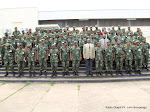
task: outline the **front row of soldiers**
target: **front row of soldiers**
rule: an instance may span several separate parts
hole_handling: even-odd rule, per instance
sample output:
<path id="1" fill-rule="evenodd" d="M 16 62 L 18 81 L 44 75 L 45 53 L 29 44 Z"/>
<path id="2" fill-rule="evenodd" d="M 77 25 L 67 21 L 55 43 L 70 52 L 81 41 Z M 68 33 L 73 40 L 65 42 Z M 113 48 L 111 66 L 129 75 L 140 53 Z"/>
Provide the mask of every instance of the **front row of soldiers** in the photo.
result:
<path id="1" fill-rule="evenodd" d="M 80 66 L 80 62 L 83 58 L 83 54 L 82 50 L 78 45 L 78 41 L 74 41 L 74 46 L 70 47 L 68 45 L 67 41 L 64 42 L 64 45 L 61 46 L 59 50 L 55 48 L 56 44 L 52 44 L 52 49 L 49 50 L 47 45 L 44 43 L 44 39 L 42 39 L 40 44 L 36 47 L 31 44 L 27 44 L 27 45 L 24 50 L 23 48 L 23 44 L 19 44 L 19 48 L 15 49 L 11 44 L 7 43 L 6 42 L 6 47 L 5 51 L 4 60 L 6 71 L 6 77 L 8 74 L 8 70 L 10 66 L 10 68 L 14 76 L 15 76 L 14 67 L 14 61 L 17 63 L 18 67 L 19 76 L 23 75 L 24 68 L 26 60 L 27 60 L 29 68 L 30 76 L 35 76 L 35 66 L 36 61 L 39 61 L 40 67 L 40 76 L 44 73 L 45 76 L 47 76 L 47 62 L 49 54 L 50 54 L 50 60 L 51 66 L 52 72 L 53 70 L 52 76 L 57 76 L 57 71 L 58 63 L 60 60 L 62 64 L 63 76 L 68 75 L 69 75 L 69 64 L 71 60 L 72 62 L 72 69 L 74 73 L 74 75 L 78 76 L 79 66 Z M 97 45 L 95 49 L 95 62 L 96 74 L 97 76 L 102 75 L 102 72 L 104 65 L 106 69 L 106 75 L 109 74 L 114 75 L 112 74 L 113 68 L 113 63 L 115 63 L 116 69 L 116 75 L 121 74 L 122 76 L 123 72 L 123 64 L 125 61 L 125 69 L 128 74 L 132 74 L 131 73 L 133 66 L 135 69 L 135 73 L 137 74 L 141 74 L 142 65 L 143 63 L 144 68 L 147 69 L 148 63 L 149 54 L 149 50 L 150 46 L 149 45 L 146 41 L 146 39 L 143 39 L 143 43 L 141 45 L 139 40 L 136 40 L 135 45 L 131 44 L 129 39 L 126 39 L 126 44 L 122 45 L 120 44 L 120 40 L 117 40 L 117 44 L 113 46 L 112 46 L 110 41 L 107 41 L 107 46 L 103 48 L 101 47 L 100 42 L 97 42 Z"/>

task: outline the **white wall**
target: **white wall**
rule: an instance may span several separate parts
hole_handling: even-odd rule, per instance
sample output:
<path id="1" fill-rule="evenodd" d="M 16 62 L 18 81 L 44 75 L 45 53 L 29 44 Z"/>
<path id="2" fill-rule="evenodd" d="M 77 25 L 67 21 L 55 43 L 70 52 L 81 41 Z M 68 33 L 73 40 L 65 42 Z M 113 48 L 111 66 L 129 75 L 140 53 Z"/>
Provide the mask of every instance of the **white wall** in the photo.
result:
<path id="1" fill-rule="evenodd" d="M 0 36 L 1 38 L 4 34 L 4 29 L 9 28 L 11 29 L 11 34 L 14 30 L 14 27 L 19 27 L 17 28 L 21 31 L 22 28 L 30 28 L 34 31 L 35 28 L 38 24 L 38 9 L 36 8 L 13 8 L 11 9 L 0 9 Z"/>

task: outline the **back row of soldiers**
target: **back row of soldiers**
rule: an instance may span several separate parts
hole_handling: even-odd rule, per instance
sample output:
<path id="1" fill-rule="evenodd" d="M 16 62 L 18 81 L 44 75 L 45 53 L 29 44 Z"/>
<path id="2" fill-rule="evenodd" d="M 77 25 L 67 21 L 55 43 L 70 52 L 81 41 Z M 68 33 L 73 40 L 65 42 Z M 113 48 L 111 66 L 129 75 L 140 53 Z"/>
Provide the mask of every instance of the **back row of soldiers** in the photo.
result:
<path id="1" fill-rule="evenodd" d="M 35 74 L 35 62 L 39 60 L 40 68 L 40 75 L 42 75 L 42 71 L 44 71 L 44 74 L 47 75 L 47 61 L 50 53 L 50 59 L 51 65 L 53 72 L 53 77 L 56 73 L 59 60 L 62 62 L 63 71 L 63 75 L 69 75 L 69 61 L 72 61 L 72 68 L 74 72 L 74 75 L 78 75 L 79 68 L 80 62 L 83 58 L 83 50 L 84 44 L 86 44 L 89 39 L 90 43 L 94 44 L 95 48 L 95 63 L 97 75 L 102 74 L 103 64 L 106 68 L 106 74 L 110 73 L 112 76 L 113 64 L 114 62 L 116 66 L 116 74 L 122 74 L 123 66 L 123 62 L 125 62 L 125 69 L 127 73 L 131 74 L 132 67 L 135 67 L 135 72 L 141 74 L 142 67 L 148 70 L 147 65 L 148 67 L 149 49 L 150 47 L 142 33 L 140 28 L 137 28 L 137 31 L 133 33 L 129 26 L 128 30 L 122 29 L 119 24 L 117 31 L 113 26 L 110 32 L 107 32 L 105 28 L 102 28 L 102 31 L 96 26 L 94 31 L 91 25 L 89 30 L 87 26 L 83 27 L 81 32 L 73 26 L 73 30 L 71 31 L 69 30 L 69 26 L 66 26 L 66 29 L 53 29 L 44 31 L 44 29 L 40 29 L 36 28 L 36 30 L 33 34 L 30 28 L 26 34 L 23 29 L 22 34 L 15 26 L 15 30 L 10 37 L 6 31 L 5 35 L 1 43 L 1 50 L 2 64 L 5 64 L 6 70 L 6 77 L 8 74 L 8 68 L 10 67 L 15 76 L 14 69 L 14 60 L 18 64 L 18 68 L 19 76 L 23 74 L 24 67 L 24 63 L 28 61 L 30 76 Z M 101 44 L 101 40 L 107 38 L 107 45 L 102 47 Z"/>

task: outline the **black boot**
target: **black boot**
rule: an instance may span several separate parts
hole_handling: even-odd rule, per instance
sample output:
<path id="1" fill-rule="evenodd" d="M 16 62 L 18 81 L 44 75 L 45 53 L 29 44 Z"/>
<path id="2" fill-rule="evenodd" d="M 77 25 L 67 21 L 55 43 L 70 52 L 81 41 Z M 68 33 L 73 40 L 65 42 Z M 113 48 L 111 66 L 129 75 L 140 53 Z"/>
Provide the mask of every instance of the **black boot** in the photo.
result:
<path id="1" fill-rule="evenodd" d="M 33 76 L 35 77 L 35 72 L 33 72 Z"/>
<path id="2" fill-rule="evenodd" d="M 67 75 L 66 74 L 66 72 L 63 72 L 63 76 Z"/>
<path id="3" fill-rule="evenodd" d="M 6 72 L 5 77 L 9 76 L 8 75 L 8 72 Z"/>
<path id="4" fill-rule="evenodd" d="M 21 77 L 21 72 L 19 72 L 19 77 Z"/>
<path id="5" fill-rule="evenodd" d="M 102 72 L 99 72 L 99 75 L 102 76 Z"/>
<path id="6" fill-rule="evenodd" d="M 44 72 L 45 76 L 47 76 L 47 72 L 46 71 Z"/>
<path id="7" fill-rule="evenodd" d="M 52 76 L 53 78 L 55 75 L 55 71 L 53 71 Z"/>
<path id="8" fill-rule="evenodd" d="M 120 70 L 120 74 L 123 76 L 122 70 L 121 72 Z"/>
<path id="9" fill-rule="evenodd" d="M 74 70 L 73 75 L 74 76 L 76 76 L 76 72 Z"/>
<path id="10" fill-rule="evenodd" d="M 31 71 L 29 76 L 31 77 L 32 75 Z"/>
<path id="11" fill-rule="evenodd" d="M 96 72 L 96 76 L 99 76 L 99 72 Z"/>
<path id="12" fill-rule="evenodd" d="M 76 76 L 79 76 L 78 71 L 76 72 Z"/>
<path id="13" fill-rule="evenodd" d="M 42 71 L 40 71 L 40 75 L 38 76 L 41 76 L 42 75 Z"/>
<path id="14" fill-rule="evenodd" d="M 66 74 L 67 75 L 69 76 L 69 71 L 67 71 Z"/>
<path id="15" fill-rule="evenodd" d="M 132 75 L 131 70 L 130 70 L 127 72 L 131 75 Z"/>
<path id="16" fill-rule="evenodd" d="M 113 76 L 112 70 L 111 72 L 110 70 L 110 75 Z"/>
<path id="17" fill-rule="evenodd" d="M 118 71 L 116 71 L 116 75 L 118 76 Z"/>
<path id="18" fill-rule="evenodd" d="M 12 72 L 13 76 L 15 76 L 15 72 Z"/>
<path id="19" fill-rule="evenodd" d="M 57 77 L 57 72 L 56 71 L 54 72 L 56 77 Z"/>
<path id="20" fill-rule="evenodd" d="M 149 70 L 147 66 L 144 68 L 147 70 Z"/>
<path id="21" fill-rule="evenodd" d="M 138 71 L 139 75 L 141 75 L 141 71 L 139 69 Z"/>

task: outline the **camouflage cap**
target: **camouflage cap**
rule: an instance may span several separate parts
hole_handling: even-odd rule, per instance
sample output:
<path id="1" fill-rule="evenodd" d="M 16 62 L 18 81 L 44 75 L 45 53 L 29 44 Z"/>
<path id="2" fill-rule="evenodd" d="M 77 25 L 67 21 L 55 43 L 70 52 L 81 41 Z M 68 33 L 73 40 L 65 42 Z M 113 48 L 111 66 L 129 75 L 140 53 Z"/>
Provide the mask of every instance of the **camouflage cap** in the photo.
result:
<path id="1" fill-rule="evenodd" d="M 28 47 L 32 46 L 32 44 L 28 44 Z"/>
<path id="2" fill-rule="evenodd" d="M 65 27 L 69 27 L 69 25 L 68 25 Z"/>
<path id="3" fill-rule="evenodd" d="M 94 36 L 94 34 L 91 34 L 91 36 Z"/>
<path id="4" fill-rule="evenodd" d="M 130 26 L 127 27 L 130 28 Z"/>
<path id="5" fill-rule="evenodd" d="M 97 44 L 100 44 L 100 42 L 97 42 Z"/>
<path id="6" fill-rule="evenodd" d="M 84 26 L 87 27 L 89 26 Z"/>
<path id="7" fill-rule="evenodd" d="M 117 36 L 116 34 L 113 38 L 117 37 Z"/>
<path id="8" fill-rule="evenodd" d="M 107 43 L 111 41 L 109 40 L 108 40 Z"/>
<path id="9" fill-rule="evenodd" d="M 10 46 L 10 44 L 8 43 L 6 43 L 6 47 Z"/>
<path id="10" fill-rule="evenodd" d="M 52 36 L 55 36 L 55 34 L 52 34 Z"/>
<path id="11" fill-rule="evenodd" d="M 90 26 L 91 29 L 93 26 Z"/>
<path id="12" fill-rule="evenodd" d="M 15 28 L 17 28 L 16 26 Z"/>
<path id="13" fill-rule="evenodd" d="M 100 33 L 99 29 L 97 32 L 98 33 Z"/>
<path id="14" fill-rule="evenodd" d="M 80 36 L 83 36 L 85 34 L 80 34 Z"/>
<path id="15" fill-rule="evenodd" d="M 69 35 L 74 35 L 72 33 Z"/>
<path id="16" fill-rule="evenodd" d="M 72 26 L 75 27 L 77 26 Z"/>
<path id="17" fill-rule="evenodd" d="M 61 35 L 63 34 L 62 32 Z"/>
<path id="18" fill-rule="evenodd" d="M 52 44 L 52 46 L 55 46 L 55 44 Z"/>
<path id="19" fill-rule="evenodd" d="M 138 40 L 135 41 L 138 43 L 140 43 L 140 41 Z"/>

